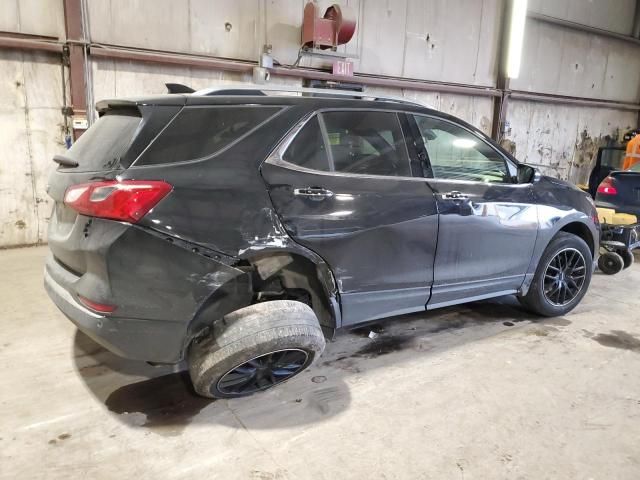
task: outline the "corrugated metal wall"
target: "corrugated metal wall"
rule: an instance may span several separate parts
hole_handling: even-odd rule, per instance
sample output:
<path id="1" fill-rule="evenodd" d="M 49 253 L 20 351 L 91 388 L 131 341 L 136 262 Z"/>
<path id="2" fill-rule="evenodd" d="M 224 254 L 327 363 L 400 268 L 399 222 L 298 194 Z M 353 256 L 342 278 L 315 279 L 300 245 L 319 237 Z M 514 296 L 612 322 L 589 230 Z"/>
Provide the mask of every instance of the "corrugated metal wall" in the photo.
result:
<path id="1" fill-rule="evenodd" d="M 504 0 L 352 0 L 337 2 L 352 7 L 358 16 L 357 35 L 343 50 L 357 54 L 355 71 L 362 73 L 491 87 L 496 86 L 500 15 Z M 181 0 L 86 0 L 90 42 L 256 61 L 264 43 L 272 45 L 275 59 L 285 65 L 296 61 L 304 0 Z M 63 75 L 67 75 L 57 55 L 0 50 L 0 123 L 4 148 L 0 163 L 0 246 L 20 245 L 45 241 L 46 221 L 50 210 L 45 190 L 52 154 L 64 150 Z M 521 76 L 509 86 L 515 90 L 633 102 L 640 101 L 640 47 L 614 38 L 589 34 L 534 19 L 528 19 Z M 519 159 L 540 166 L 547 173 L 578 182 L 584 181 L 598 145 L 636 125 L 638 112 L 511 100 L 507 110 L 507 138 Z M 163 92 L 165 81 L 184 83 L 199 88 L 216 83 L 250 81 L 248 75 L 184 67 L 171 67 L 95 57 L 89 62 L 91 95 L 95 100 L 107 97 Z M 530 0 L 529 7 L 532 11 L 625 35 L 631 32 L 636 0 Z M 4 0 L 0 5 L 0 31 L 64 37 L 63 0 Z M 490 133 L 494 102 L 489 97 L 371 88 L 367 90 L 406 96 L 460 117 Z M 301 80 L 274 76 L 272 83 L 301 84 Z M 318 67 L 321 63 L 303 59 L 303 65 Z M 319 2 L 323 8 L 334 2 Z"/>

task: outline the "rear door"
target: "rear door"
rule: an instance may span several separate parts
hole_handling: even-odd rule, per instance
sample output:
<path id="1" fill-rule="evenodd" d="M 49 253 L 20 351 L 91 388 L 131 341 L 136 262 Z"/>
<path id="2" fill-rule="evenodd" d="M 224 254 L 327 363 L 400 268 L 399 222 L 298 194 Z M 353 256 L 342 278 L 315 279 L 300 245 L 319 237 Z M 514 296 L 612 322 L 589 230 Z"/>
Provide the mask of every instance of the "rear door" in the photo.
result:
<path id="1" fill-rule="evenodd" d="M 317 253 L 329 264 L 336 278 L 341 297 L 343 325 L 347 325 L 401 313 L 423 310 L 428 299 L 433 278 L 433 266 L 437 234 L 436 204 L 432 191 L 421 176 L 415 153 L 407 148 L 403 126 L 407 126 L 405 114 L 386 111 L 360 110 L 331 110 L 314 114 L 289 135 L 275 154 L 262 165 L 262 174 L 268 185 L 273 203 L 287 231 L 296 241 Z"/>
<path id="2" fill-rule="evenodd" d="M 425 149 L 428 159 L 424 171 L 428 183 L 434 192 L 439 213 L 439 232 L 432 293 L 428 308 L 435 308 L 467 301 L 516 292 L 522 284 L 531 261 L 538 228 L 537 206 L 532 203 L 531 184 L 515 184 L 516 168 L 501 153 L 471 129 L 450 120 L 428 115 L 412 115 L 418 145 Z"/>

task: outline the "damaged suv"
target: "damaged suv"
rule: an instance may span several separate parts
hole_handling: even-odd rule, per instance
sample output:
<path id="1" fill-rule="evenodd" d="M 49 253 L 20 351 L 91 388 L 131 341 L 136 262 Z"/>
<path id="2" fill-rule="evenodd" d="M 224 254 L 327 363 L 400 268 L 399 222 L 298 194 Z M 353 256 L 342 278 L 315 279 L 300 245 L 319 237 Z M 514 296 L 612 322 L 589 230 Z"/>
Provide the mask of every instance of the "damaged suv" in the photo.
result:
<path id="1" fill-rule="evenodd" d="M 220 398 L 242 396 L 279 384 L 305 369 L 320 355 L 334 330 L 392 316 L 510 294 L 516 295 L 528 309 L 545 316 L 563 315 L 575 307 L 587 291 L 600 236 L 595 207 L 587 194 L 562 181 L 545 177 L 529 166 L 521 164 L 480 131 L 458 119 L 410 102 L 351 94 L 244 90 L 235 88 L 98 102 L 99 119 L 66 154 L 53 157 L 59 166 L 50 179 L 49 194 L 55 201 L 48 238 L 50 251 L 45 270 L 45 286 L 54 303 L 86 334 L 119 356 L 167 365 L 187 360 L 195 390 L 201 395 Z"/>

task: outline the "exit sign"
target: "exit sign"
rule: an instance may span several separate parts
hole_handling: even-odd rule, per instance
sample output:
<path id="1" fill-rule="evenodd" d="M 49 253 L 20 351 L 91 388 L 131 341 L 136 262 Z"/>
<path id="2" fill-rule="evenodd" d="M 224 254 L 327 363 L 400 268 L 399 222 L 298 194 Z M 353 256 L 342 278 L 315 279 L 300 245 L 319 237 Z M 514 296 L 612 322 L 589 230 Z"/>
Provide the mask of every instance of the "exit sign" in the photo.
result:
<path id="1" fill-rule="evenodd" d="M 353 76 L 353 62 L 346 60 L 337 60 L 333 62 L 333 67 L 332 72 L 334 75 L 349 76 Z"/>

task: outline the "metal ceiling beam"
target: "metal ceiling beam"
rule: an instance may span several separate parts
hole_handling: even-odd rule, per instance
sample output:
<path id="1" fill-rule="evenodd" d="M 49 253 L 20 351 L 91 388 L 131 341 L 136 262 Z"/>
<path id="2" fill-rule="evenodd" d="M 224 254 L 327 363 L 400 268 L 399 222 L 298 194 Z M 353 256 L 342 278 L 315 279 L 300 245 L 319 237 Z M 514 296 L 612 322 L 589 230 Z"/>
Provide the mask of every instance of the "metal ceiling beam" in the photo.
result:
<path id="1" fill-rule="evenodd" d="M 129 48 L 118 46 L 99 44 L 90 44 L 90 55 L 94 57 L 107 58 L 158 64 L 190 67 L 247 73 L 251 73 L 256 64 L 255 62 L 243 62 L 204 56 L 163 52 L 158 51 Z"/>
<path id="2" fill-rule="evenodd" d="M 619 110 L 623 110 L 640 111 L 640 104 L 636 104 L 602 99 L 594 99 L 579 97 L 572 97 L 549 94 L 519 91 L 511 91 L 510 94 L 511 99 L 518 100 L 525 100 L 546 103 L 551 103 L 567 105 L 573 105 L 589 107 L 608 108 Z"/>
<path id="3" fill-rule="evenodd" d="M 49 39 L 45 39 L 42 37 L 32 36 L 17 36 L 14 34 L 4 32 L 0 32 L 0 48 L 5 49 L 27 50 L 49 52 L 63 54 L 63 43 L 53 38 Z"/>
<path id="4" fill-rule="evenodd" d="M 493 107 L 491 137 L 497 142 L 501 142 L 504 132 L 504 127 L 509 96 L 507 90 L 509 86 L 509 80 L 507 76 L 507 62 L 509 35 L 509 25 L 513 3 L 512 1 L 505 1 L 505 8 L 501 9 L 501 16 L 499 24 L 499 39 L 497 48 L 496 63 L 496 87 L 501 94 L 493 99 Z"/>
<path id="5" fill-rule="evenodd" d="M 529 11 L 527 17 L 538 21 L 556 25 L 583 32 L 612 38 L 633 44 L 640 45 L 640 39 L 630 35 L 626 35 L 610 31 L 571 21 L 550 16 L 535 12 Z"/>
<path id="6" fill-rule="evenodd" d="M 632 36 L 640 40 L 640 0 L 636 0 L 636 4 L 633 29 Z"/>
<path id="7" fill-rule="evenodd" d="M 275 67 L 268 70 L 275 75 L 307 79 L 325 80 L 339 82 L 356 82 L 363 85 L 437 92 L 479 96 L 499 96 L 500 92 L 493 88 L 454 84 L 448 84 L 392 77 L 384 77 L 361 74 L 357 74 L 353 76 L 340 76 L 325 71 L 306 68 L 292 67 Z M 111 58 L 169 65 L 173 65 L 247 73 L 252 73 L 253 68 L 258 65 L 254 62 L 243 62 L 212 57 L 127 48 L 118 46 L 99 44 L 90 44 L 90 54 L 94 57 Z"/>
<path id="8" fill-rule="evenodd" d="M 65 29 L 67 41 L 65 48 L 69 70 L 71 105 L 73 112 L 74 119 L 81 120 L 87 118 L 87 84 L 86 79 L 87 61 L 86 63 L 87 54 L 85 42 L 82 15 L 82 0 L 64 0 L 64 11 Z M 74 128 L 73 133 L 76 140 L 84 131 L 84 129 Z"/>

